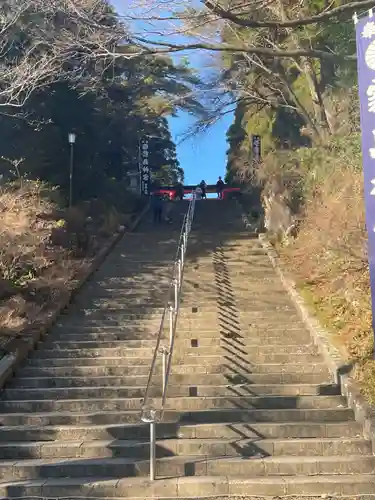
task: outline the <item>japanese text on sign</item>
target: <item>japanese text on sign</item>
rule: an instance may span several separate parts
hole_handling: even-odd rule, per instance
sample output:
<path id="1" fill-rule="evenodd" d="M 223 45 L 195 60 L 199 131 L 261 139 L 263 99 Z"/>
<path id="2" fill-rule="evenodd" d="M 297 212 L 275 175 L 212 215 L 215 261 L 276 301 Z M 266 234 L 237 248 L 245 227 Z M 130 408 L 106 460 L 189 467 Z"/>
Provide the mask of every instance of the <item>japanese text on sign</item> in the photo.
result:
<path id="1" fill-rule="evenodd" d="M 253 160 L 257 162 L 259 162 L 261 158 L 261 137 L 258 135 L 253 135 L 252 138 L 252 148 Z"/>
<path id="2" fill-rule="evenodd" d="M 359 20 L 355 17 L 356 36 L 357 48 L 359 97 L 361 121 L 362 151 L 366 221 L 368 235 L 368 255 L 370 275 L 372 310 L 372 324 L 374 332 L 375 330 L 375 24 L 372 19 L 374 17 L 371 10 L 368 15 Z"/>
<path id="3" fill-rule="evenodd" d="M 149 156 L 149 150 L 147 138 L 141 141 L 141 164 L 140 168 L 141 180 L 141 193 L 147 195 L 149 194 L 150 188 L 150 179 Z"/>

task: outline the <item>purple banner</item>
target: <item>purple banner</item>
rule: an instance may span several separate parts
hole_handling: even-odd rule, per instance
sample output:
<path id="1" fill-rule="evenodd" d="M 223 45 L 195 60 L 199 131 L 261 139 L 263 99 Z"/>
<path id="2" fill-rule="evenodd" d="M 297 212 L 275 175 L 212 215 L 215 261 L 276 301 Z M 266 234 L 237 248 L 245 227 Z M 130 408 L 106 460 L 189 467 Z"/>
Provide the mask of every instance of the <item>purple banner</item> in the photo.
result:
<path id="1" fill-rule="evenodd" d="M 370 14 L 358 20 L 357 19 L 355 24 L 356 32 L 358 77 L 360 108 L 362 143 L 362 154 L 364 181 L 364 190 L 366 221 L 366 225 L 368 233 L 368 255 L 370 275 L 371 294 L 372 304 L 372 325 L 375 333 L 375 214 L 375 18 Z"/>

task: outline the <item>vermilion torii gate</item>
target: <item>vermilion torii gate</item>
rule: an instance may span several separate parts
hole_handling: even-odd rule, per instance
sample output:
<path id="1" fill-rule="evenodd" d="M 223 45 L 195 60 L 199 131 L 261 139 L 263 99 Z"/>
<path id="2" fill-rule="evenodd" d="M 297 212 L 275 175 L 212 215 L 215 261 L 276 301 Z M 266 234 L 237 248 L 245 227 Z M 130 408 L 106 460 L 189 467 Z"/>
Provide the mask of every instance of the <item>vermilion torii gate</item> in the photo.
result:
<path id="1" fill-rule="evenodd" d="M 159 194 L 171 200 L 175 200 L 177 195 L 177 191 L 176 187 L 166 186 L 160 186 L 153 190 L 151 194 Z M 224 185 L 223 191 L 223 195 L 222 199 L 226 199 L 231 195 L 235 193 L 240 193 L 240 188 L 236 187 L 232 187 L 228 185 Z M 184 185 L 183 188 L 185 196 L 191 194 L 193 190 L 197 189 L 197 185 Z M 216 184 L 214 185 L 206 185 L 206 193 L 216 193 Z"/>

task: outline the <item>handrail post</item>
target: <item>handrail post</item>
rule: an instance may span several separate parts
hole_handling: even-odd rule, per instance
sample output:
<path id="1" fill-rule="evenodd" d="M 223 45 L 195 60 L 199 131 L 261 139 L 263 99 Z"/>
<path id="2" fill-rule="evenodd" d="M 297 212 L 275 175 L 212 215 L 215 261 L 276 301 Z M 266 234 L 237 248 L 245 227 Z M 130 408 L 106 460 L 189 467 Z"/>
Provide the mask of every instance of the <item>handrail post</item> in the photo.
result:
<path id="1" fill-rule="evenodd" d="M 155 420 L 151 422 L 150 423 L 150 481 L 154 481 L 156 476 L 156 424 Z"/>
<path id="2" fill-rule="evenodd" d="M 175 278 L 174 281 L 174 310 L 177 311 L 178 305 L 178 278 Z"/>
<path id="3" fill-rule="evenodd" d="M 177 309 L 177 305 L 175 300 L 175 309 L 171 305 L 169 309 L 169 326 L 170 342 L 170 346 L 172 345 L 173 335 L 173 318 L 174 310 L 178 310 Z"/>
<path id="4" fill-rule="evenodd" d="M 181 284 L 181 259 L 178 259 L 177 263 L 178 283 L 178 289 L 180 288 Z M 177 310 L 177 307 L 176 308 Z"/>
<path id="5" fill-rule="evenodd" d="M 150 424 L 150 480 L 154 481 L 156 477 L 156 411 L 154 408 L 144 405 L 142 409 L 142 413 L 141 420 L 146 423 Z"/>
<path id="6" fill-rule="evenodd" d="M 162 347 L 160 351 L 162 355 L 162 373 L 163 381 L 162 392 L 162 396 L 164 396 L 166 388 L 166 380 L 167 362 L 167 358 L 169 354 L 169 350 L 165 347 Z"/>
<path id="7" fill-rule="evenodd" d="M 181 256 L 181 268 L 183 267 L 184 263 L 184 253 L 185 255 L 184 248 L 184 237 L 183 240 L 180 251 L 181 253 L 180 258 Z"/>

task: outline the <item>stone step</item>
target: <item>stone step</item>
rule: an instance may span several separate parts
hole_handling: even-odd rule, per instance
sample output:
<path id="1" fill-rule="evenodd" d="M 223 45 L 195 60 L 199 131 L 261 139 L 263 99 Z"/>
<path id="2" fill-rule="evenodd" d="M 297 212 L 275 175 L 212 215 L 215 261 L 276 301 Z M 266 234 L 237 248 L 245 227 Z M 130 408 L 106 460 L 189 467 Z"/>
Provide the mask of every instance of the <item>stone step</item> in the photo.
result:
<path id="1" fill-rule="evenodd" d="M 216 423 L 193 425 L 184 425 L 179 423 L 167 422 L 158 423 L 156 427 L 157 439 L 179 438 L 184 439 L 274 439 L 328 439 L 361 438 L 363 433 L 362 425 L 354 421 L 349 421 L 334 423 L 289 422 L 279 423 L 243 423 L 231 422 L 227 424 Z M 37 427 L 39 426 L 0 426 L 0 442 L 26 442 L 41 441 L 45 442 L 56 441 L 66 441 L 119 440 L 149 439 L 149 424 L 137 424 L 133 425 L 121 423 L 112 425 L 66 425 Z"/>
<path id="2" fill-rule="evenodd" d="M 222 338 L 202 339 L 184 339 L 177 336 L 174 348 L 179 351 L 183 350 L 188 354 L 194 350 L 200 354 L 207 351 L 211 353 L 224 352 L 225 348 L 236 349 L 240 353 L 249 353 L 256 351 L 263 353 L 269 353 L 274 352 L 276 346 L 268 345 L 264 345 L 259 339 L 258 343 L 251 339 L 244 338 L 239 340 Z M 94 340 L 56 339 L 52 337 L 42 344 L 40 351 L 49 350 L 74 350 L 79 349 L 83 350 L 88 349 L 116 349 L 120 348 L 129 350 L 145 348 L 154 351 L 156 344 L 156 340 L 116 340 L 115 336 L 110 340 Z M 288 345 L 284 343 L 277 348 L 278 353 L 291 353 L 305 352 L 316 353 L 317 349 L 313 343 L 297 345 L 296 343 Z"/>
<path id="3" fill-rule="evenodd" d="M 238 295 L 234 297 L 223 294 L 219 291 L 214 293 L 212 292 L 208 293 L 202 289 L 199 288 L 194 291 L 182 292 L 181 297 L 181 305 L 186 308 L 191 304 L 197 305 L 199 308 L 204 302 L 206 310 L 214 310 L 215 306 L 218 310 L 227 309 L 237 311 L 242 311 L 247 310 L 260 312 L 261 311 L 271 310 L 273 305 L 275 310 L 283 310 L 291 311 L 293 307 L 288 300 L 275 299 L 271 298 L 267 301 L 265 300 L 250 300 L 247 298 L 242 298 Z"/>
<path id="4" fill-rule="evenodd" d="M 47 339 L 62 340 L 70 338 L 81 340 L 85 338 L 93 338 L 90 336 L 103 335 L 111 335 L 112 338 L 116 337 L 120 339 L 136 341 L 143 340 L 156 340 L 158 329 L 154 326 L 146 328 L 144 325 L 137 326 L 125 325 L 94 327 L 82 325 L 81 327 L 69 327 L 64 325 L 53 329 L 47 337 Z M 69 335 L 74 337 L 68 337 Z"/>
<path id="5" fill-rule="evenodd" d="M 212 500 L 216 499 L 220 496 L 221 500 L 242 498 L 250 492 L 253 500 L 262 500 L 266 497 L 284 497 L 293 495 L 296 500 L 301 498 L 300 494 L 310 499 L 316 494 L 322 498 L 330 497 L 332 499 L 348 496 L 352 500 L 358 496 L 361 500 L 365 500 L 363 495 L 373 495 L 375 486 L 375 476 L 369 474 L 345 475 L 266 477 L 241 478 L 222 476 L 186 477 L 167 479 L 151 482 L 144 478 L 111 479 L 107 478 L 96 479 L 90 478 L 38 479 L 31 481 L 18 481 L 14 483 L 0 483 L 0 494 L 7 498 L 43 496 L 59 498 L 64 497 L 68 494 L 70 498 L 76 497 L 103 498 L 139 498 L 166 498 L 170 499 L 199 498 L 208 497 Z"/>
<path id="6" fill-rule="evenodd" d="M 259 423 L 266 422 L 283 423 L 288 421 L 295 422 L 335 422 L 354 421 L 354 412 L 348 408 L 322 409 L 254 409 L 238 408 L 223 408 L 219 409 L 179 411 L 165 410 L 164 415 L 165 421 L 177 421 L 181 423 L 219 423 L 244 422 Z M 140 423 L 140 413 L 139 409 L 124 411 L 115 411 L 105 410 L 97 412 L 79 413 L 65 412 L 61 410 L 57 412 L 27 413 L 6 413 L 0 414 L 0 424 L 6 426 L 35 425 L 39 426 L 50 425 L 90 425 L 97 424 L 108 425 L 113 424 Z"/>
<path id="7" fill-rule="evenodd" d="M 178 331 L 182 332 L 189 331 L 199 332 L 204 331 L 219 331 L 219 329 L 237 332 L 241 331 L 245 332 L 252 328 L 259 330 L 270 330 L 274 329 L 280 331 L 296 330 L 298 328 L 302 331 L 306 331 L 306 326 L 299 317 L 295 316 L 287 319 L 281 319 L 266 317 L 257 317 L 237 318 L 231 317 L 222 314 L 210 319 L 203 316 L 193 316 L 186 318 L 179 318 L 177 326 Z M 85 317 L 85 321 L 77 319 L 72 319 L 59 327 L 65 332 L 79 331 L 83 333 L 89 331 L 97 329 L 103 330 L 114 329 L 121 331 L 158 331 L 160 326 L 161 318 L 137 320 L 127 319 L 124 317 L 119 319 L 102 318 L 90 319 Z"/>
<path id="8" fill-rule="evenodd" d="M 91 323 L 95 321 L 110 322 L 123 322 L 121 323 L 131 322 L 138 323 L 142 321 L 149 322 L 160 322 L 163 311 L 163 308 L 156 309 L 151 307 L 147 308 L 138 307 L 136 312 L 129 311 L 127 307 L 123 306 L 115 309 L 99 310 L 101 309 L 82 309 L 70 310 L 69 313 L 61 317 L 67 325 L 74 324 L 75 322 L 84 323 Z"/>
<path id="9" fill-rule="evenodd" d="M 169 387 L 178 385 L 193 386 L 197 386 L 203 384 L 207 386 L 213 386 L 235 384 L 249 384 L 250 388 L 254 385 L 270 385 L 275 384 L 279 385 L 290 384 L 296 386 L 306 386 L 315 385 L 322 388 L 322 393 L 325 389 L 335 391 L 337 386 L 331 384 L 331 377 L 324 373 L 307 374 L 291 373 L 293 374 L 282 373 L 266 374 L 268 373 L 259 374 L 253 373 L 243 376 L 219 374 L 217 375 L 207 375 L 202 378 L 202 374 L 174 374 L 172 373 L 169 378 Z M 47 388 L 45 389 L 76 387 L 104 387 L 131 386 L 129 387 L 146 386 L 148 378 L 147 375 L 135 376 L 131 375 L 127 376 L 120 375 L 94 376 L 89 375 L 85 376 L 76 376 L 54 377 L 44 376 L 23 378 L 18 376 L 9 382 L 8 388 L 22 389 L 25 388 Z"/>
<path id="10" fill-rule="evenodd" d="M 189 397 L 184 399 L 171 397 L 167 398 L 165 405 L 165 410 L 190 411 L 237 408 L 244 409 L 262 409 L 270 411 L 274 409 L 328 409 L 344 408 L 347 400 L 341 396 L 244 396 L 231 395 L 227 397 L 223 396 L 207 397 Z M 79 412 L 124 411 L 142 408 L 142 399 L 126 397 L 113 399 L 99 398 L 55 400 L 42 399 L 38 400 L 0 400 L 0 412 L 4 413 L 21 412 L 53 412 L 57 411 L 68 412 Z"/>
<path id="11" fill-rule="evenodd" d="M 112 274 L 106 270 L 101 276 L 97 276 L 95 280 L 95 288 L 91 289 L 91 294 L 95 296 L 95 290 L 100 289 L 104 289 L 102 290 L 117 288 L 123 290 L 129 290 L 136 291 L 140 286 L 140 288 L 149 286 L 149 290 L 153 290 L 153 294 L 158 296 L 169 288 L 171 279 L 170 274 L 164 270 L 157 272 L 142 272 L 142 267 L 137 271 L 132 268 L 127 270 L 119 269 L 115 270 Z"/>
<path id="12" fill-rule="evenodd" d="M 280 278 L 273 268 L 270 261 L 268 267 L 263 267 L 263 269 L 256 271 L 252 268 L 248 270 L 244 269 L 245 264 L 241 267 L 227 268 L 227 272 L 220 269 L 215 269 L 214 266 L 187 266 L 184 273 L 187 279 L 198 279 L 200 283 L 212 280 L 225 285 L 239 282 L 243 285 L 243 279 L 249 279 L 253 284 L 275 283 L 281 291 L 282 287 Z"/>
<path id="13" fill-rule="evenodd" d="M 282 335 L 285 342 L 287 335 L 294 338 L 300 336 L 302 345 L 306 339 L 310 339 L 305 325 L 301 322 L 290 324 L 280 324 L 261 322 L 250 322 L 245 328 L 237 325 L 231 328 L 213 324 L 197 330 L 188 329 L 184 331 L 184 338 L 189 334 L 187 332 L 191 330 L 194 337 L 205 338 L 219 338 L 221 334 L 223 336 L 232 330 L 235 335 L 250 339 L 253 338 L 262 339 Z M 55 338 L 62 337 L 69 334 L 82 335 L 89 333 L 110 333 L 125 336 L 129 340 L 140 338 L 147 339 L 147 335 L 151 332 L 158 332 L 154 325 L 138 324 L 115 324 L 114 322 L 101 324 L 97 322 L 92 324 L 70 325 L 62 324 L 54 327 L 50 335 Z M 182 325 L 178 324 L 177 332 L 183 331 Z M 159 322 L 157 326 L 161 326 Z"/>
<path id="14" fill-rule="evenodd" d="M 205 265 L 214 264 L 218 266 L 228 266 L 247 261 L 252 262 L 253 260 L 261 262 L 265 262 L 269 265 L 270 261 L 268 255 L 264 250 L 260 252 L 246 245 L 242 249 L 240 248 L 232 247 L 232 249 L 227 249 L 222 252 L 209 255 L 203 255 L 191 256 L 188 248 L 186 264 Z M 245 251 L 249 248 L 248 252 Z"/>
<path id="15" fill-rule="evenodd" d="M 272 352 L 256 347 L 256 348 L 233 346 L 229 345 L 216 349 L 212 347 L 204 347 L 180 348 L 177 344 L 174 349 L 173 360 L 174 365 L 187 363 L 188 365 L 209 363 L 215 365 L 229 360 L 239 362 L 244 365 L 263 364 L 287 364 L 292 357 L 295 363 L 314 363 L 322 360 L 319 355 L 313 352 L 303 352 L 302 349 L 292 349 L 288 352 Z M 66 359 L 81 364 L 81 360 L 90 359 L 98 359 L 102 360 L 106 359 L 115 358 L 121 359 L 122 363 L 131 363 L 133 359 L 138 364 L 142 364 L 145 360 L 151 363 L 151 359 L 154 353 L 154 349 L 144 348 L 128 348 L 124 347 L 114 348 L 98 348 L 66 349 L 40 349 L 35 351 L 29 361 L 46 360 L 62 362 Z M 142 359 L 142 363 L 137 361 Z"/>
<path id="16" fill-rule="evenodd" d="M 31 359 L 48 359 L 55 360 L 57 359 L 62 360 L 66 358 L 71 359 L 76 359 L 77 361 L 82 358 L 112 358 L 119 357 L 131 363 L 134 358 L 139 359 L 152 358 L 155 350 L 151 347 L 134 347 L 130 348 L 126 346 L 121 347 L 107 348 L 97 346 L 92 348 L 88 347 L 63 349 L 59 348 L 50 349 L 43 347 L 34 351 Z"/>
<path id="17" fill-rule="evenodd" d="M 113 290 L 113 296 L 108 295 L 102 298 L 97 293 L 93 293 L 93 297 L 87 297 L 75 301 L 76 310 L 82 309 L 87 310 L 97 310 L 104 311 L 113 309 L 114 310 L 125 310 L 136 313 L 138 311 L 142 309 L 146 311 L 151 309 L 157 311 L 163 310 L 167 302 L 167 288 L 159 293 L 152 295 L 152 300 L 150 301 L 150 286 L 144 288 L 144 292 L 141 288 L 134 294 L 121 294 Z M 150 306 L 150 302 L 152 302 L 152 307 Z"/>
<path id="18" fill-rule="evenodd" d="M 119 366 L 124 367 L 124 374 L 130 373 L 132 369 L 136 369 L 136 367 L 144 367 L 147 373 L 151 365 L 152 357 L 142 358 L 129 357 L 125 359 L 122 357 L 112 357 L 104 358 L 99 356 L 97 357 L 75 358 L 50 358 L 36 357 L 36 353 L 32 358 L 28 359 L 26 366 L 35 367 L 40 367 L 47 366 L 49 369 L 55 367 L 81 367 L 112 366 Z"/>
<path id="19" fill-rule="evenodd" d="M 311 339 L 307 331 L 298 329 L 287 332 L 278 330 L 272 330 L 268 332 L 263 330 L 257 332 L 245 333 L 235 333 L 232 339 L 230 335 L 225 332 L 220 333 L 220 327 L 216 330 L 204 331 L 186 331 L 182 334 L 177 331 L 177 340 L 179 344 L 183 342 L 191 345 L 191 339 L 197 339 L 200 345 L 218 345 L 224 342 L 229 342 L 240 345 L 257 345 L 266 343 L 268 345 L 275 344 L 279 346 L 286 345 L 310 345 Z M 50 333 L 46 338 L 45 346 L 53 345 L 53 343 L 68 342 L 105 342 L 118 341 L 125 342 L 131 347 L 146 347 L 156 341 L 156 333 L 143 331 L 125 331 L 114 328 L 104 328 L 101 330 L 97 328 L 83 331 L 76 330 L 69 330 Z"/>
<path id="20" fill-rule="evenodd" d="M 135 349 L 144 348 L 149 349 L 153 352 L 156 346 L 156 340 L 148 339 L 131 340 L 123 339 L 117 339 L 114 333 L 111 338 L 105 339 L 104 340 L 100 339 L 81 340 L 79 337 L 77 341 L 74 336 L 69 334 L 64 337 L 55 338 L 53 335 L 49 335 L 43 343 L 40 350 L 52 349 L 56 350 L 75 349 L 83 349 L 87 348 L 91 349 L 102 348 L 117 348 L 121 347 L 129 349 Z M 188 340 L 184 345 L 189 346 Z"/>
<path id="21" fill-rule="evenodd" d="M 238 315 L 228 315 L 223 312 L 210 318 L 203 315 L 192 315 L 188 317 L 178 317 L 177 330 L 181 332 L 189 331 L 216 330 L 232 331 L 238 333 L 241 331 L 246 332 L 249 328 L 253 328 L 266 330 L 274 328 L 286 331 L 298 328 L 303 331 L 306 327 L 300 318 L 296 316 L 292 316 L 288 319 L 281 318 L 277 322 L 277 318 L 259 317 L 241 317 Z M 161 323 L 161 315 L 152 319 L 128 319 L 124 317 L 116 319 L 108 318 L 97 318 L 73 319 L 73 316 L 68 322 L 64 322 L 63 327 L 64 331 L 79 331 L 83 333 L 96 328 L 107 329 L 111 327 L 121 330 L 147 330 L 158 331 Z M 165 329 L 168 329 L 168 322 L 165 320 Z"/>
<path id="22" fill-rule="evenodd" d="M 61 377 L 62 376 L 106 376 L 110 375 L 125 376 L 130 375 L 134 376 L 143 375 L 148 375 L 151 364 L 145 360 L 143 365 L 136 364 L 134 359 L 134 364 L 122 364 L 120 358 L 115 358 L 101 359 L 100 362 L 94 358 L 85 358 L 84 360 L 80 359 L 79 364 L 74 360 L 65 359 L 61 360 L 51 360 L 47 363 L 42 360 L 30 360 L 28 365 L 21 369 L 19 373 L 24 377 L 47 376 Z M 301 373 L 306 374 L 323 374 L 324 377 L 329 377 L 328 369 L 324 363 L 316 363 L 313 365 L 308 365 L 304 363 L 296 364 L 268 364 L 247 366 L 243 367 L 238 363 L 233 363 L 227 361 L 222 364 L 212 365 L 176 365 L 172 366 L 172 374 L 210 374 L 223 374 L 231 376 L 247 376 L 253 373 L 258 374 L 278 374 L 282 373 L 291 374 Z M 161 365 L 157 365 L 154 373 L 161 373 Z"/>
<path id="23" fill-rule="evenodd" d="M 126 319 L 125 317 L 116 319 L 104 318 L 106 317 L 93 319 L 87 317 L 84 319 L 71 316 L 69 320 L 59 324 L 54 329 L 54 331 L 60 330 L 65 332 L 68 331 L 81 331 L 83 332 L 97 328 L 102 329 L 114 328 L 125 331 L 152 331 L 157 332 L 159 329 L 161 321 L 161 316 L 158 316 L 151 320 L 149 319 Z"/>
<path id="24" fill-rule="evenodd" d="M 274 293 L 285 294 L 286 293 L 281 281 L 280 278 L 265 276 L 261 278 L 253 278 L 250 274 L 245 276 L 242 275 L 232 276 L 225 281 L 222 278 L 207 274 L 202 276 L 198 271 L 192 271 L 184 273 L 184 279 L 197 283 L 199 283 L 203 286 L 211 286 L 215 282 L 217 289 L 220 289 L 222 294 L 233 292 L 235 289 L 237 294 L 239 294 L 241 290 L 243 291 L 247 290 L 247 293 L 251 292 L 252 294 L 260 292 L 265 294 L 271 290 L 274 295 Z M 244 285 L 246 282 L 246 288 Z"/>
<path id="25" fill-rule="evenodd" d="M 290 364 L 281 362 L 279 363 L 267 363 L 257 364 L 236 359 L 229 356 L 222 357 L 216 356 L 200 358 L 191 356 L 189 359 L 180 364 L 172 363 L 172 373 L 199 373 L 206 374 L 231 373 L 246 374 L 254 372 L 259 373 L 279 373 L 283 372 L 292 373 L 298 372 L 305 373 L 328 372 L 327 367 L 323 362 L 317 361 L 312 364 L 303 361 Z M 151 365 L 151 358 L 131 358 L 131 364 L 128 359 L 118 357 L 110 358 L 32 358 L 28 360 L 26 367 L 44 368 L 46 374 L 59 374 L 53 369 L 71 367 L 73 376 L 75 374 L 82 375 L 74 369 L 80 370 L 85 367 L 92 369 L 92 374 L 97 375 L 105 372 L 101 369 L 107 366 L 107 374 L 118 374 L 121 369 L 123 375 L 138 375 L 148 373 Z M 115 370 L 110 373 L 110 368 Z"/>
<path id="26" fill-rule="evenodd" d="M 195 457 L 171 457 L 158 460 L 156 472 L 160 477 L 182 477 L 186 475 L 186 469 L 196 476 L 226 476 L 232 478 L 244 478 L 257 480 L 261 477 L 270 479 L 286 481 L 287 477 L 295 479 L 299 477 L 319 475 L 323 485 L 325 480 L 324 476 L 336 475 L 339 480 L 343 475 L 350 474 L 355 478 L 355 474 L 369 475 L 373 479 L 372 486 L 375 487 L 375 456 L 360 456 L 302 457 L 269 457 L 247 460 L 240 458 L 206 458 L 201 456 Z M 102 477 L 122 478 L 126 477 L 145 476 L 149 475 L 149 464 L 148 460 L 125 458 L 83 458 L 70 461 L 39 459 L 15 461 L 16 460 L 0 461 L 0 470 L 3 481 L 36 480 L 44 477 L 51 478 L 77 478 L 82 477 L 96 479 Z M 373 488 L 369 493 L 375 493 Z M 136 494 L 131 490 L 132 495 Z"/>
<path id="27" fill-rule="evenodd" d="M 195 280 L 196 282 L 203 283 L 215 282 L 218 287 L 227 288 L 236 284 L 244 284 L 244 280 L 249 280 L 250 284 L 258 285 L 274 283 L 276 286 L 276 290 L 282 290 L 282 284 L 279 277 L 276 273 L 270 262 L 267 267 L 264 266 L 256 271 L 255 272 L 253 266 L 259 266 L 256 262 L 254 263 L 244 263 L 236 267 L 227 267 L 226 270 L 221 269 L 217 269 L 213 266 L 203 266 L 185 267 L 184 276 L 187 279 Z M 250 266 L 247 270 L 245 266 Z M 251 291 L 250 286 L 248 291 Z"/>
<path id="28" fill-rule="evenodd" d="M 197 306 L 195 313 L 193 307 L 180 307 L 179 316 L 183 318 L 193 318 L 205 319 L 208 321 L 214 321 L 219 315 L 228 317 L 228 319 L 235 319 L 244 321 L 257 320 L 261 321 L 268 320 L 270 323 L 300 320 L 300 317 L 294 307 L 290 306 L 288 310 L 277 310 L 277 316 L 271 316 L 275 311 L 275 307 L 271 303 L 266 310 L 264 307 L 258 310 L 251 310 L 251 303 L 247 308 L 242 311 L 212 307 Z M 96 320 L 116 322 L 131 321 L 138 322 L 139 320 L 150 321 L 160 319 L 163 312 L 163 308 L 158 308 L 138 306 L 134 306 L 134 312 L 127 310 L 124 305 L 117 308 L 112 307 L 105 309 L 91 308 L 70 310 L 69 314 L 61 316 L 66 322 L 73 323 L 76 321 L 85 322 Z"/>
<path id="29" fill-rule="evenodd" d="M 339 463 L 341 456 L 372 456 L 372 449 L 371 442 L 361 438 L 339 439 L 289 439 L 285 440 L 265 439 L 240 439 L 235 440 L 221 439 L 176 439 L 158 440 L 156 446 L 156 457 L 160 458 L 176 456 L 189 457 L 209 457 L 210 461 L 215 458 L 228 457 L 237 457 L 252 458 L 257 460 L 268 457 L 279 457 L 284 459 L 290 456 L 297 470 L 298 456 L 303 460 L 310 459 L 309 467 L 315 456 L 316 462 L 327 457 L 336 457 Z M 125 440 L 112 439 L 92 441 L 64 441 L 11 443 L 0 443 L 0 452 L 1 460 L 38 459 L 112 458 L 126 458 L 144 460 L 148 460 L 150 451 L 149 440 Z M 225 474 L 225 470 L 221 469 L 220 473 Z M 312 472 L 304 469 L 305 474 Z M 335 473 L 331 469 L 328 473 Z M 251 467 L 247 471 L 252 472 Z M 346 472 L 342 469 L 340 473 Z"/>
<path id="30" fill-rule="evenodd" d="M 190 497 L 185 495 L 180 497 L 172 496 L 165 497 L 163 496 L 158 496 L 156 500 L 197 500 L 195 499 L 204 500 L 259 500 L 258 496 L 241 495 L 241 497 L 230 495 L 208 496 Z M 351 495 L 350 497 L 341 495 L 339 496 L 330 496 L 329 499 L 332 500 L 375 500 L 375 494 L 373 495 Z M 277 499 L 297 500 L 301 500 L 300 496 L 289 495 L 287 497 L 281 496 Z M 322 500 L 322 495 L 309 495 L 308 500 Z M 260 500 L 274 500 L 274 497 L 266 496 L 262 496 Z M 125 497 L 129 500 L 140 500 L 140 497 Z M 111 497 L 112 500 L 120 500 L 119 497 Z"/>
<path id="31" fill-rule="evenodd" d="M 228 424 L 215 424 L 184 425 L 179 423 L 167 422 L 158 423 L 156 427 L 156 434 L 158 439 L 178 438 L 183 439 L 302 439 L 329 439 L 339 439 L 361 438 L 363 433 L 363 428 L 359 423 L 352 421 L 335 423 L 295 422 L 269 423 L 254 423 L 250 424 L 232 422 Z M 67 425 L 39 427 L 35 426 L 0 426 L 0 442 L 64 441 L 77 441 L 108 440 L 149 439 L 150 430 L 148 424 L 124 424 L 110 425 Z"/>
<path id="32" fill-rule="evenodd" d="M 265 385 L 245 384 L 214 386 L 210 385 L 174 385 L 170 382 L 167 391 L 167 397 L 190 397 L 193 389 L 195 395 L 199 397 L 252 396 L 262 396 L 266 395 L 285 396 L 331 395 L 340 395 L 340 388 L 336 385 L 286 384 L 272 385 Z M 19 383 L 16 388 L 9 388 L 4 391 L 3 396 L 8 400 L 25 400 L 56 399 L 86 399 L 91 398 L 98 399 L 111 398 L 115 399 L 120 398 L 142 398 L 145 393 L 145 386 L 121 386 L 119 385 L 91 387 L 86 386 L 65 388 L 20 388 Z M 150 392 L 151 397 L 162 397 L 162 384 L 160 383 L 158 387 L 151 387 Z"/>
<path id="33" fill-rule="evenodd" d="M 135 319 L 134 320 L 142 319 L 149 320 L 158 318 L 162 316 L 166 303 L 161 307 L 150 306 L 150 304 L 142 305 L 136 304 L 124 299 L 124 301 L 116 303 L 107 301 L 101 305 L 95 306 L 69 308 L 69 314 L 64 315 L 68 318 L 78 318 L 83 320 L 103 317 L 111 319 L 124 318 L 127 320 Z M 270 304 L 266 307 L 263 303 L 259 306 L 248 301 L 243 311 L 229 306 L 226 300 L 216 301 L 219 303 L 202 305 L 202 301 L 198 306 L 185 306 L 181 303 L 178 315 L 182 318 L 194 316 L 206 316 L 211 320 L 219 315 L 239 316 L 244 318 L 251 317 L 265 316 L 268 313 L 277 311 L 281 319 L 290 317 L 291 313 L 295 314 L 295 307 L 289 304 Z"/>

